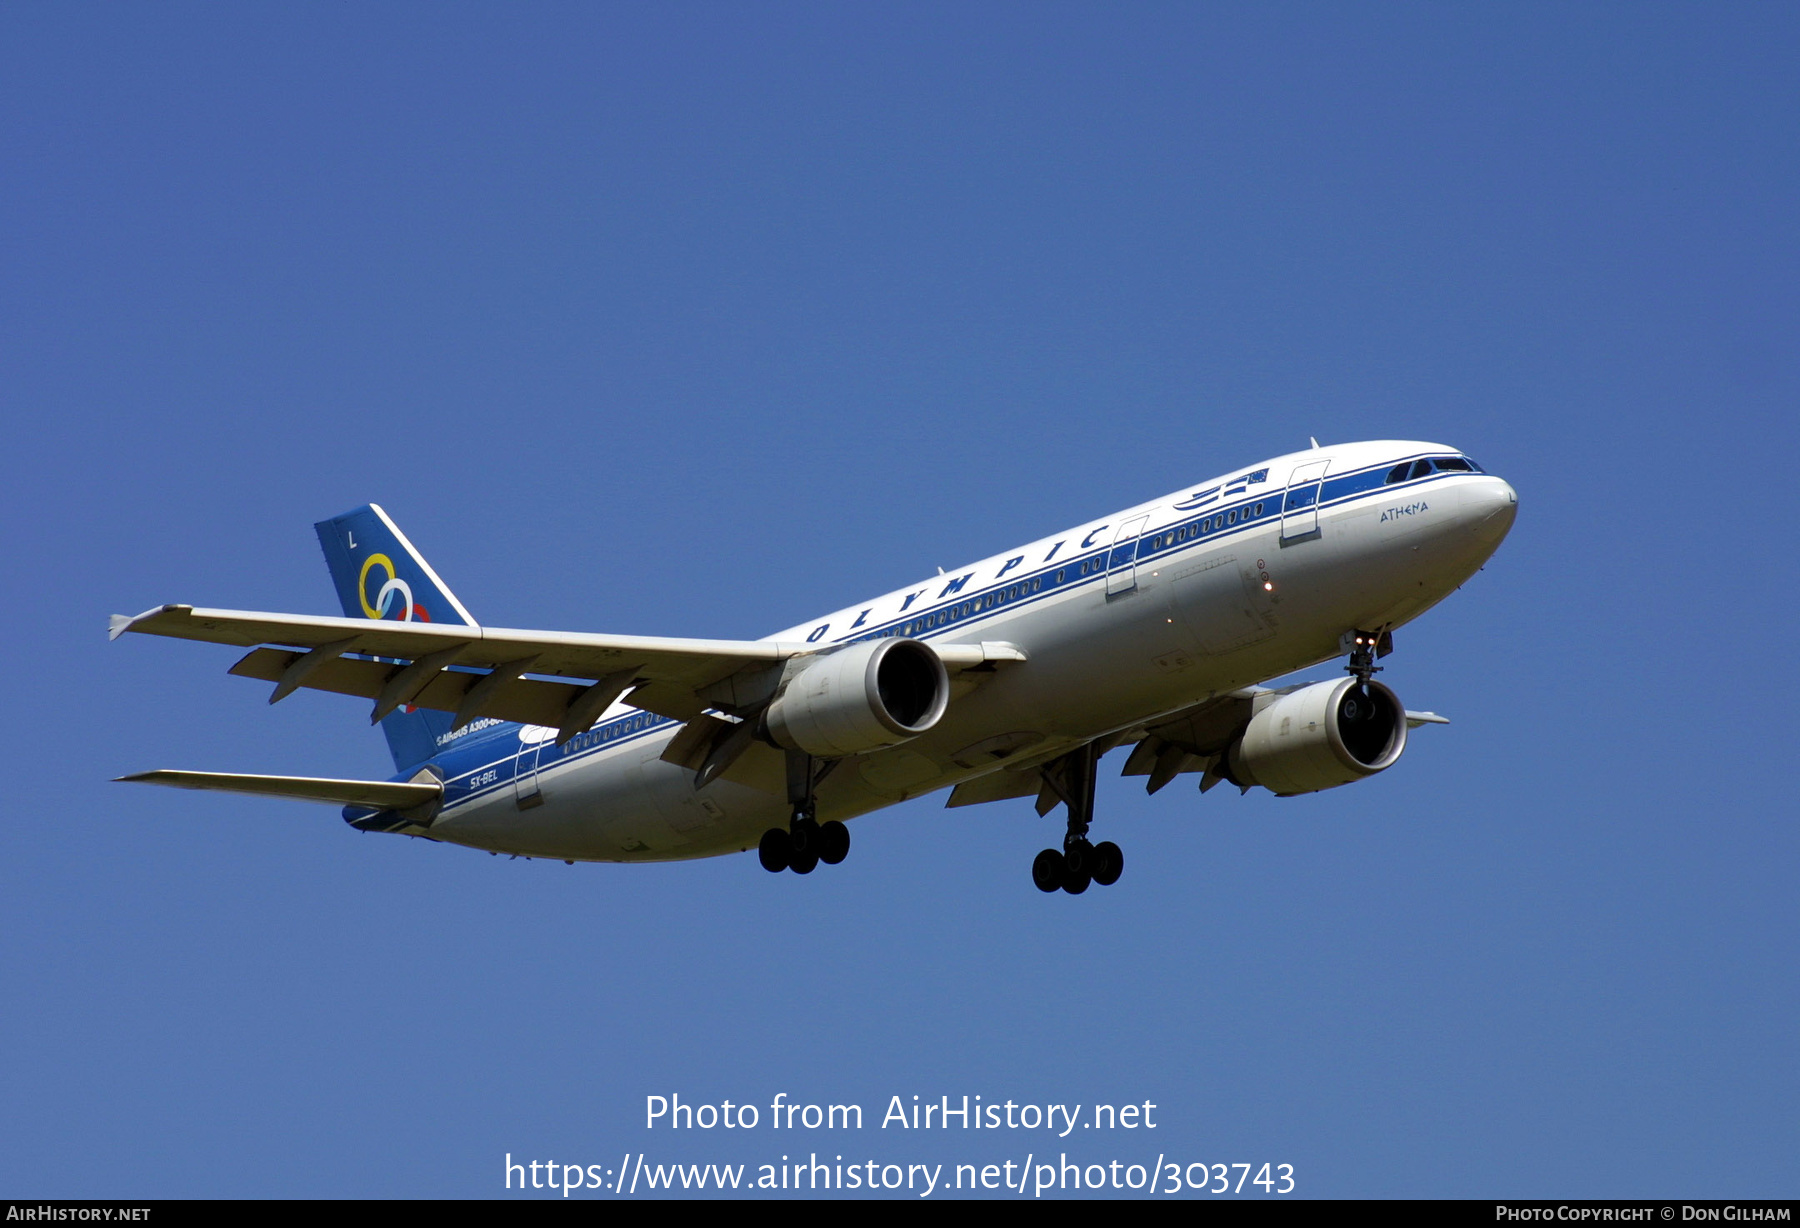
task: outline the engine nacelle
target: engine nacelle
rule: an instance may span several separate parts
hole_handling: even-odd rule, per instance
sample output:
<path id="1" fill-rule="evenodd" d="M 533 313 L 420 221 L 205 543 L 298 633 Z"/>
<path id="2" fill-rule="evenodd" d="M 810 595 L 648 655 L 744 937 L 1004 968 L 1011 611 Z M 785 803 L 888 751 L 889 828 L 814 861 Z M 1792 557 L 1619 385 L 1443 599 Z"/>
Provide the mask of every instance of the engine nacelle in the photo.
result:
<path id="1" fill-rule="evenodd" d="M 882 638 L 860 642 L 815 658 L 799 672 L 770 705 L 764 717 L 768 735 L 778 746 L 828 758 L 864 753 L 903 742 L 933 728 L 945 711 L 950 693 L 947 672 L 938 655 L 922 642 L 904 638 Z"/>
<path id="2" fill-rule="evenodd" d="M 1281 796 L 1319 791 L 1347 784 L 1385 770 L 1401 757 L 1407 740 L 1406 710 L 1392 691 L 1380 683 L 1349 678 L 1317 683 L 1281 696 L 1253 716 L 1241 738 L 1228 750 L 1231 775 L 1241 785 L 1260 785 Z"/>

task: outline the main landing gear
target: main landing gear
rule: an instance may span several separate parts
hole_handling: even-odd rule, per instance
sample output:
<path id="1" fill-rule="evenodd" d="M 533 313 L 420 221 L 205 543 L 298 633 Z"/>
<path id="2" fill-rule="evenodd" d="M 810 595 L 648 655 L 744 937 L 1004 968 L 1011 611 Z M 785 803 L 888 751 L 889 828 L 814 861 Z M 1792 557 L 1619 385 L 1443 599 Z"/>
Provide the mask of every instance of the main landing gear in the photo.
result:
<path id="1" fill-rule="evenodd" d="M 1098 753 L 1094 744 L 1090 744 L 1044 767 L 1043 779 L 1067 807 L 1068 823 L 1062 850 L 1045 849 L 1036 856 L 1032 868 L 1033 881 L 1040 890 L 1049 894 L 1060 889 L 1074 896 L 1086 891 L 1091 882 L 1110 887 L 1123 874 L 1123 851 L 1111 841 L 1093 845 L 1087 838 L 1093 814 Z"/>
<path id="2" fill-rule="evenodd" d="M 814 789 L 835 763 L 830 761 L 818 769 L 813 758 L 803 752 L 787 752 L 787 786 L 792 815 L 788 829 L 769 828 L 759 842 L 759 861 L 771 874 L 790 869 L 800 875 L 810 874 L 820 862 L 834 866 L 844 860 L 851 846 L 848 828 L 840 821 L 817 822 Z"/>

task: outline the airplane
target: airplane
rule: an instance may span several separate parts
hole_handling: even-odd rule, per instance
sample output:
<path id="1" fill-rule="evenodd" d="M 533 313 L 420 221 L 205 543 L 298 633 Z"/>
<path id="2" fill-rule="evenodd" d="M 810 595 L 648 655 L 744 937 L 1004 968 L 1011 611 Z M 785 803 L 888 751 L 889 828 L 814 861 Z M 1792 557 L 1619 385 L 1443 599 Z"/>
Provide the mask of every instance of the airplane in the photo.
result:
<path id="1" fill-rule="evenodd" d="M 119 780 L 337 803 L 350 826 L 533 858 L 607 862 L 676 861 L 755 850 L 765 870 L 803 874 L 844 861 L 850 842 L 845 820 L 948 787 L 950 808 L 1033 797 L 1040 817 L 1065 808 L 1064 840 L 1036 855 L 1031 874 L 1040 891 L 1075 894 L 1119 880 L 1124 854 L 1113 840 L 1091 841 L 1098 760 L 1130 744 L 1123 770 L 1155 793 L 1181 774 L 1197 774 L 1202 794 L 1221 782 L 1289 797 L 1342 786 L 1388 770 L 1406 749 L 1408 731 L 1446 718 L 1410 710 L 1375 676 L 1398 628 L 1435 606 L 1479 570 L 1512 528 L 1516 491 L 1454 447 L 1422 441 L 1375 441 L 1320 447 L 1268 459 L 808 621 L 761 640 L 713 640 L 503 629 L 480 625 L 380 506 L 370 504 L 315 525 L 345 616 L 323 617 L 164 605 L 111 620 L 110 637 L 139 632 L 250 648 L 229 673 L 274 684 L 270 704 L 304 688 L 371 699 L 397 768 L 387 781 L 155 770 Z M 1346 676 L 1273 688 L 1261 684 L 1341 657 Z"/>

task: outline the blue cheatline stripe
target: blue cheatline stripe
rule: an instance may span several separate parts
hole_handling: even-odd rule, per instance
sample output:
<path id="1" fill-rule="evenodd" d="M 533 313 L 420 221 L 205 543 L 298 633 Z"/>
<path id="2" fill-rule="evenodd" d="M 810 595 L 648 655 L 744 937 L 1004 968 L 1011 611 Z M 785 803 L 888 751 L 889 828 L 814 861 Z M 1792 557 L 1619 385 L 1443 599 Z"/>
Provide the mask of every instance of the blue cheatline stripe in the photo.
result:
<path id="1" fill-rule="evenodd" d="M 1112 566 L 1132 562 L 1127 552 L 1136 547 L 1136 563 L 1168 561 L 1200 545 L 1212 545 L 1279 522 L 1286 488 L 1279 486 L 1236 503 L 1209 507 L 1206 515 L 1191 517 L 1140 535 L 1132 545 L 1102 548 L 1072 556 L 1062 565 L 1044 565 L 1018 578 L 906 616 L 899 616 L 855 635 L 845 635 L 831 642 L 841 644 L 894 635 L 930 639 L 948 630 L 980 625 L 1000 613 L 1048 599 L 1103 579 Z M 1340 506 L 1378 490 L 1395 490 L 1427 484 L 1440 478 L 1471 476 L 1462 472 L 1440 473 L 1387 486 L 1384 478 L 1397 464 L 1445 452 L 1422 452 L 1326 479 L 1324 496 L 1308 506 L 1320 509 Z"/>
<path id="2" fill-rule="evenodd" d="M 558 748 L 553 741 L 541 742 L 535 770 L 539 773 L 642 741 L 681 723 L 640 710 L 596 726 Z M 504 791 L 513 785 L 518 775 L 519 753 L 515 752 L 458 773 L 447 780 L 444 811 Z M 496 778 L 458 796 L 457 783 L 489 771 L 496 771 Z"/>
<path id="3" fill-rule="evenodd" d="M 535 766 L 538 772 L 640 742 L 682 723 L 636 709 L 632 713 L 596 726 L 557 748 L 552 741 L 543 743 Z M 509 753 L 446 777 L 444 801 L 440 814 L 508 790 L 518 776 L 519 755 L 516 749 Z M 495 772 L 495 778 L 467 791 L 461 782 L 490 771 Z M 437 756 L 434 762 L 441 763 L 469 756 L 453 753 Z M 372 810 L 357 818 L 349 820 L 354 826 L 380 812 Z M 466 747 L 457 750 L 476 751 L 479 747 Z"/>

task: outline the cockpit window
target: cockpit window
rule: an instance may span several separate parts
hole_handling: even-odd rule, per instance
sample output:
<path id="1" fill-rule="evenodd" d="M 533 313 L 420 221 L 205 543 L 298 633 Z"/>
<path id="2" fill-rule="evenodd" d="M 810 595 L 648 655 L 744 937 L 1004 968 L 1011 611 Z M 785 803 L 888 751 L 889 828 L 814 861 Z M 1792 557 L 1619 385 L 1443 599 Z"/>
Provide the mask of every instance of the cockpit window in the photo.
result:
<path id="1" fill-rule="evenodd" d="M 1418 479 L 1429 475 L 1432 471 L 1432 462 L 1427 459 L 1421 459 L 1413 463 L 1410 475 L 1411 479 Z"/>
<path id="2" fill-rule="evenodd" d="M 1469 461 L 1460 457 L 1443 457 L 1435 459 L 1436 468 L 1440 471 L 1459 471 L 1466 472 L 1473 471 L 1473 467 Z"/>
<path id="3" fill-rule="evenodd" d="M 1407 480 L 1411 464 L 1403 463 L 1394 468 L 1387 474 L 1384 484 L 1395 484 Z"/>

